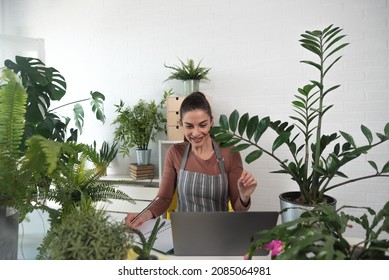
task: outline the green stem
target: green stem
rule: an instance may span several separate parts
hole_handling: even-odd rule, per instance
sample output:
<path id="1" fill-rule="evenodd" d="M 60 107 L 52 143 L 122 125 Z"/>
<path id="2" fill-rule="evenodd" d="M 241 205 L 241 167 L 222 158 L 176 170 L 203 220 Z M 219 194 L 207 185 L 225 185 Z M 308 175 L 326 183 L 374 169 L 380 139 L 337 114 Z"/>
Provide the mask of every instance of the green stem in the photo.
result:
<path id="1" fill-rule="evenodd" d="M 87 99 L 83 99 L 81 100 L 75 101 L 59 106 L 48 111 L 48 112 L 52 112 L 59 109 L 63 107 L 65 107 L 69 105 L 85 101 L 90 100 L 90 98 L 85 98 Z"/>
<path id="2" fill-rule="evenodd" d="M 326 192 L 330 190 L 338 187 L 344 185 L 354 182 L 363 180 L 376 177 L 389 177 L 389 175 L 384 175 L 381 173 L 376 173 L 378 174 L 369 175 L 356 178 L 345 181 L 331 186 L 332 187 L 329 187 L 325 190 Z"/>
<path id="3" fill-rule="evenodd" d="M 319 99 L 318 118 L 315 147 L 314 161 L 313 163 L 314 167 L 320 167 L 320 153 L 321 145 L 320 147 L 321 135 L 321 130 L 323 114 L 324 85 L 323 84 L 324 80 L 323 69 L 324 65 L 323 54 L 323 40 L 321 35 L 320 38 L 320 83 L 321 87 L 319 93 Z M 313 170 L 312 184 L 310 187 L 312 191 L 311 197 L 315 200 L 318 195 L 319 181 L 319 174 L 314 168 Z"/>

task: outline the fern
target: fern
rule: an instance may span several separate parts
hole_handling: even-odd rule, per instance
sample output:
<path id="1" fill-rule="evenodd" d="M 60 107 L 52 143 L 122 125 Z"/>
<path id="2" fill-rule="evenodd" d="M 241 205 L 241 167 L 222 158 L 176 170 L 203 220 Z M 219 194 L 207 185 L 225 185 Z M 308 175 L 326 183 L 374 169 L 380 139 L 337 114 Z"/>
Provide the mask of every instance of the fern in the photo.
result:
<path id="1" fill-rule="evenodd" d="M 0 150 L 9 152 L 10 154 L 15 156 L 20 154 L 19 148 L 22 140 L 25 122 L 24 117 L 26 110 L 27 94 L 23 87 L 21 82 L 17 75 L 15 75 L 10 69 L 3 69 L 2 74 L 0 92 Z"/>

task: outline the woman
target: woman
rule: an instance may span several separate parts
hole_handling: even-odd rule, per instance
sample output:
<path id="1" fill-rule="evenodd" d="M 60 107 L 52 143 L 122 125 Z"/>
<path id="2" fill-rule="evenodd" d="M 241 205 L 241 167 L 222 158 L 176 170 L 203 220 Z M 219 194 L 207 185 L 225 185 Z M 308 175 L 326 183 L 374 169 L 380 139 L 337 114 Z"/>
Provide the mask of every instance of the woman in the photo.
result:
<path id="1" fill-rule="evenodd" d="M 131 223 L 137 213 L 131 213 L 126 216 L 126 224 L 136 227 L 147 220 L 161 215 L 168 209 L 177 186 L 178 198 L 178 211 L 228 211 L 228 200 L 235 211 L 247 211 L 250 206 L 250 198 L 257 185 L 255 178 L 248 172 L 244 170 L 240 154 L 231 152 L 231 148 L 222 148 L 212 138 L 209 132 L 213 124 L 213 119 L 211 107 L 204 94 L 196 92 L 186 97 L 180 106 L 180 123 L 183 127 L 185 139 L 183 143 L 171 145 L 167 151 L 163 174 L 156 200 L 137 220 Z"/>

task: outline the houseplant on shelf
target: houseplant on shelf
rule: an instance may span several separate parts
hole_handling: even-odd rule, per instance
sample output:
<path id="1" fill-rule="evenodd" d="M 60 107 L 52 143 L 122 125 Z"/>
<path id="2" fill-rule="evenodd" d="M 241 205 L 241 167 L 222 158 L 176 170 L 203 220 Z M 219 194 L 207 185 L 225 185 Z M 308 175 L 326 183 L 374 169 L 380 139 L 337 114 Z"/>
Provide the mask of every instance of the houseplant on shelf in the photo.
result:
<path id="1" fill-rule="evenodd" d="M 258 232 L 259 238 L 249 246 L 249 250 L 246 258 L 251 259 L 257 248 L 263 248 L 270 251 L 272 259 L 286 260 L 295 259 L 324 259 L 331 260 L 335 259 L 342 260 L 358 259 L 362 260 L 389 259 L 389 240 L 387 236 L 389 232 L 389 202 L 387 202 L 381 210 L 377 212 L 368 207 L 359 207 L 343 206 L 337 210 L 328 205 L 320 205 L 308 211 L 306 211 L 298 218 L 287 223 L 280 224 L 269 230 Z M 363 239 L 348 240 L 345 236 L 346 230 L 350 230 L 355 227 L 361 227 L 365 231 Z M 348 214 L 346 210 L 356 208 L 365 210 L 365 213 L 358 217 Z"/>
<path id="2" fill-rule="evenodd" d="M 158 132 L 166 132 L 166 118 L 163 109 L 167 97 L 167 93 L 166 91 L 163 98 L 158 105 L 154 100 L 148 102 L 141 99 L 133 106 L 126 106 L 124 102 L 120 99 L 120 103 L 115 105 L 117 115 L 112 124 L 116 125 L 114 133 L 114 141 L 118 141 L 120 143 L 119 152 L 124 157 L 126 156 L 131 157 L 131 152 L 132 148 L 136 147 L 137 161 L 138 165 L 148 165 L 150 161 L 151 150 L 149 149 L 149 143 L 157 141 L 155 138 Z"/>
<path id="3" fill-rule="evenodd" d="M 193 59 L 189 58 L 185 64 L 180 58 L 180 66 L 176 65 L 171 66 L 164 64 L 165 67 L 172 70 L 171 75 L 164 81 L 173 80 L 179 80 L 183 81 L 184 87 L 184 93 L 187 95 L 193 92 L 199 91 L 199 85 L 201 80 L 205 80 L 209 81 L 209 78 L 207 77 L 208 73 L 211 69 L 211 68 L 204 67 L 200 67 L 202 60 L 196 65 Z"/>
<path id="4" fill-rule="evenodd" d="M 300 61 L 318 70 L 318 78 L 299 89 L 292 104 L 295 115 L 290 117 L 295 122 L 291 124 L 280 120 L 272 120 L 268 117 L 261 118 L 257 116 L 250 117 L 248 113 L 241 116 L 237 110 L 233 111 L 228 118 L 225 114 L 220 116 L 219 125 L 212 128 L 211 133 L 215 134 L 215 140 L 222 142 L 223 147 L 236 145 L 233 151 L 241 151 L 250 147 L 256 149 L 247 155 L 246 162 L 250 163 L 258 159 L 262 154 L 266 154 L 280 165 L 281 169 L 272 173 L 288 174 L 298 187 L 299 191 L 280 194 L 282 206 L 290 207 L 292 202 L 312 206 L 323 203 L 327 203 L 330 198 L 326 193 L 335 188 L 357 181 L 382 176 L 389 177 L 389 161 L 380 170 L 374 161 L 368 161 L 374 170 L 373 174 L 350 179 L 341 170 L 346 164 L 363 154 L 367 154 L 369 150 L 383 143 L 389 139 L 389 122 L 384 129 L 384 133 L 377 133 L 378 140 L 374 141 L 372 130 L 361 124 L 361 131 L 367 140 L 366 144 L 358 146 L 351 135 L 342 131 L 327 135 L 322 133 L 322 127 L 325 115 L 333 105 L 326 105 L 324 101 L 327 95 L 337 89 L 341 85 L 327 86 L 325 79 L 330 69 L 340 60 L 342 56 L 334 56 L 349 43 L 340 43 L 345 36 L 341 34 L 342 29 L 331 25 L 323 30 L 306 31 L 301 37 L 301 46 L 311 52 L 317 57 L 317 61 Z M 276 137 L 270 148 L 263 143 L 259 142 L 262 136 L 269 128 L 275 132 Z M 282 158 L 278 156 L 277 149 L 282 146 L 287 148 L 290 158 Z M 289 211 L 283 213 L 283 221 L 289 220 L 299 216 L 301 211 L 293 214 Z M 342 182 L 330 184 L 335 177 L 345 178 Z M 344 140 L 340 141 L 341 136 Z"/>
<path id="5" fill-rule="evenodd" d="M 88 159 L 94 164 L 97 173 L 102 176 L 106 176 L 107 174 L 107 169 L 110 164 L 115 158 L 117 154 L 118 150 L 117 146 L 118 142 L 114 141 L 114 143 L 110 144 L 104 140 L 99 150 L 97 152 L 96 141 L 94 141 L 92 146 L 91 144 L 86 151 Z"/>

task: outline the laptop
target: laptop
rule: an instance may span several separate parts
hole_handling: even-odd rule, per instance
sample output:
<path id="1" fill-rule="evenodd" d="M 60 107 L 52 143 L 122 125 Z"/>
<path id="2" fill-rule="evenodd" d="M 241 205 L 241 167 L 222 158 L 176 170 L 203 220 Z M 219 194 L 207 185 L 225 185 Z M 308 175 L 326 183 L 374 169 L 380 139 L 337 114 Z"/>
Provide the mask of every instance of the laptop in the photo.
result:
<path id="1" fill-rule="evenodd" d="M 171 212 L 171 222 L 174 252 L 174 255 L 181 256 L 244 256 L 249 248 L 251 239 L 255 236 L 255 240 L 259 237 L 257 233 L 262 230 L 274 227 L 277 223 L 279 213 L 275 211 L 252 211 L 248 212 Z M 256 250 L 254 255 L 263 256 L 270 254 L 265 250 Z"/>

